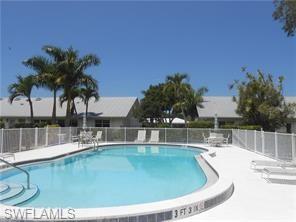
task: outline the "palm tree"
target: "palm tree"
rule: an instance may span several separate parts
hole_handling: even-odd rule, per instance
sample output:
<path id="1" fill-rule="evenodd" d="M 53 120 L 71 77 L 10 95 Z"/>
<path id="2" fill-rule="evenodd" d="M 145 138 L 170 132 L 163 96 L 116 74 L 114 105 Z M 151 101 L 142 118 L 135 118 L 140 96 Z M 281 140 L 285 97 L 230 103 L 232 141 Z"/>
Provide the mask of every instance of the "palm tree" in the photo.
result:
<path id="1" fill-rule="evenodd" d="M 203 96 L 208 90 L 208 89 L 204 87 L 198 88 L 200 89 L 195 90 L 191 87 L 190 87 L 188 95 L 186 96 L 185 103 L 185 115 L 191 118 L 191 120 L 193 120 L 199 116 L 197 108 L 203 108 L 203 106 L 202 104 L 204 100 L 203 101 Z"/>
<path id="2" fill-rule="evenodd" d="M 173 108 L 175 112 L 179 110 L 180 110 L 184 118 L 185 124 L 186 127 L 187 125 L 187 121 L 185 113 L 185 107 L 186 103 L 185 99 L 189 92 L 189 84 L 183 81 L 188 81 L 188 76 L 187 74 L 179 73 L 175 73 L 175 74 L 171 76 L 167 76 L 166 81 L 165 91 L 167 91 L 172 90 L 175 98 L 175 102 L 174 103 Z"/>
<path id="3" fill-rule="evenodd" d="M 95 88 L 89 85 L 85 85 L 87 86 L 85 88 L 81 88 L 80 98 L 81 98 L 85 105 L 85 115 L 87 119 L 88 112 L 89 100 L 92 98 L 94 98 L 96 102 L 97 101 L 99 100 L 99 95 L 98 91 L 96 87 Z"/>
<path id="4" fill-rule="evenodd" d="M 25 77 L 18 75 L 17 78 L 17 82 L 10 85 L 9 84 L 8 90 L 10 94 L 9 99 L 10 103 L 12 103 L 13 102 L 15 98 L 22 96 L 26 97 L 29 103 L 30 107 L 30 120 L 32 125 L 33 123 L 33 106 L 31 98 L 31 93 L 34 86 L 38 87 L 38 85 L 36 81 L 36 77 L 33 75 L 29 75 Z"/>
<path id="5" fill-rule="evenodd" d="M 197 107 L 202 107 L 203 98 L 202 97 L 205 92 L 207 92 L 207 88 L 203 87 L 197 90 L 194 90 L 190 84 L 188 82 L 188 75 L 183 73 L 177 73 L 171 76 L 167 76 L 165 90 L 172 90 L 175 98 L 175 103 L 174 101 L 173 109 L 175 113 L 181 112 L 185 122 L 185 127 L 187 127 L 187 118 L 189 115 L 192 119 L 198 116 Z"/>
<path id="6" fill-rule="evenodd" d="M 85 70 L 91 66 L 95 66 L 100 64 L 100 60 L 96 55 L 92 54 L 88 54 L 80 58 L 77 50 L 75 50 L 71 47 L 65 50 L 57 47 L 51 46 L 45 46 L 44 49 L 50 56 L 52 56 L 55 61 L 58 61 L 58 69 L 61 74 L 60 81 L 61 79 L 61 84 L 63 88 L 63 94 L 67 102 L 66 115 L 66 120 L 65 125 L 68 126 L 70 125 L 71 115 L 71 104 L 73 100 L 73 89 L 78 88 L 85 82 L 89 82 L 93 85 L 97 85 L 96 81 L 90 76 L 85 74 Z"/>
<path id="7" fill-rule="evenodd" d="M 49 90 L 53 92 L 53 101 L 52 120 L 52 124 L 56 124 L 56 103 L 57 93 L 60 88 L 61 90 L 61 74 L 58 69 L 58 62 L 56 61 L 52 61 L 42 56 L 35 56 L 23 62 L 24 65 L 31 68 L 37 72 L 37 79 L 38 83 L 40 86 L 48 88 Z"/>
<path id="8" fill-rule="evenodd" d="M 75 104 L 75 98 L 80 97 L 81 93 L 81 89 L 77 87 L 71 89 L 71 93 L 70 112 L 72 118 L 73 116 L 78 114 L 77 113 L 77 112 Z M 60 105 L 61 107 L 64 103 L 68 101 L 67 98 L 67 96 L 63 93 L 64 94 L 60 95 Z"/>

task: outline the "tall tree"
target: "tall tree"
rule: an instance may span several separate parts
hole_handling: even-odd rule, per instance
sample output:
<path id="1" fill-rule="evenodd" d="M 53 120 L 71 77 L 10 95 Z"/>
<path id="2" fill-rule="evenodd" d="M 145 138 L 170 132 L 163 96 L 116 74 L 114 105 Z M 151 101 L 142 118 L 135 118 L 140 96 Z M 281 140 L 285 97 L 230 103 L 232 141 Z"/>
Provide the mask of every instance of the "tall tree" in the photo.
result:
<path id="1" fill-rule="evenodd" d="M 238 91 L 238 96 L 233 98 L 237 105 L 236 112 L 241 115 L 246 124 L 258 125 L 262 126 L 264 130 L 273 131 L 282 126 L 286 124 L 290 116 L 294 114 L 294 110 L 295 104 L 287 104 L 284 99 L 283 92 L 283 81 L 284 79 L 281 75 L 276 82 L 273 80 L 273 76 L 269 74 L 267 75 L 262 72 L 263 71 L 258 70 L 257 74 L 250 73 L 244 67 L 242 71 L 246 76 L 246 80 L 242 81 L 235 80 L 233 84 L 230 85 L 230 89 L 236 88 Z"/>
<path id="2" fill-rule="evenodd" d="M 295 35 L 296 27 L 296 1 L 294 0 L 275 0 L 274 3 L 274 4 L 276 8 L 274 12 L 273 13 L 273 17 L 275 20 L 279 20 L 283 25 L 282 29 L 287 33 L 287 36 L 293 36 Z"/>
<path id="3" fill-rule="evenodd" d="M 44 48 L 47 53 L 52 56 L 55 61 L 58 61 L 58 69 L 61 74 L 60 80 L 63 88 L 63 93 L 66 98 L 67 103 L 66 108 L 66 120 L 65 125 L 68 126 L 70 125 L 71 115 L 71 104 L 73 100 L 73 90 L 80 87 L 84 82 L 91 82 L 92 85 L 97 85 L 96 81 L 90 75 L 86 75 L 85 72 L 86 69 L 92 66 L 100 65 L 100 60 L 96 55 L 92 54 L 88 54 L 82 57 L 79 57 L 79 53 L 71 47 L 65 50 L 57 47 L 51 46 L 45 46 Z"/>
<path id="4" fill-rule="evenodd" d="M 96 101 L 100 100 L 99 99 L 99 95 L 97 87 L 97 85 L 92 85 L 92 83 L 88 84 L 89 83 L 86 83 L 84 88 L 81 88 L 80 93 L 80 97 L 84 103 L 85 105 L 85 114 L 87 119 L 88 113 L 89 101 L 92 97 Z"/>
<path id="5" fill-rule="evenodd" d="M 169 121 L 173 120 L 171 112 L 172 112 L 172 108 L 173 104 L 171 101 L 169 93 L 164 93 L 164 89 L 165 83 L 160 83 L 162 84 L 154 85 L 150 85 L 148 89 L 142 92 L 144 96 L 142 100 L 140 102 L 140 106 L 133 112 L 135 112 L 135 116 L 143 123 L 152 125 L 157 124 L 164 123 L 166 118 L 167 118 L 171 119 Z"/>
<path id="6" fill-rule="evenodd" d="M 36 77 L 33 75 L 29 75 L 25 77 L 18 75 L 17 78 L 17 82 L 10 85 L 9 84 L 8 90 L 10 94 L 9 99 L 9 100 L 11 104 L 14 100 L 16 98 L 21 96 L 26 97 L 29 103 L 30 109 L 30 119 L 32 125 L 33 123 L 33 115 L 34 117 L 33 110 L 33 104 L 31 98 L 31 93 L 34 86 L 38 86 L 37 82 L 36 81 Z"/>
<path id="7" fill-rule="evenodd" d="M 56 124 L 56 103 L 57 93 L 60 88 L 61 90 L 61 74 L 58 69 L 58 63 L 59 62 L 50 60 L 42 56 L 34 56 L 24 61 L 23 64 L 31 68 L 36 71 L 37 75 L 37 80 L 40 86 L 48 88 L 48 89 L 53 92 L 53 101 L 52 120 L 52 124 Z"/>
<path id="8" fill-rule="evenodd" d="M 203 103 L 202 105 L 203 101 L 204 103 L 203 96 L 208 90 L 206 87 L 202 87 L 196 90 L 194 90 L 190 85 L 188 92 L 188 93 L 185 98 L 185 115 L 191 119 L 192 120 L 199 117 L 197 107 L 199 108 L 203 108 Z"/>
<path id="9" fill-rule="evenodd" d="M 195 91 L 189 83 L 188 80 L 188 74 L 177 73 L 176 74 L 169 76 L 167 76 L 166 81 L 166 85 L 165 90 L 172 90 L 174 95 L 175 101 L 173 108 L 175 113 L 181 113 L 184 119 L 185 123 L 185 127 L 187 127 L 187 119 L 189 116 L 192 120 L 193 119 L 198 116 L 197 107 L 202 107 L 203 97 L 202 97 L 205 92 L 207 92 L 207 88 L 203 87 Z"/>

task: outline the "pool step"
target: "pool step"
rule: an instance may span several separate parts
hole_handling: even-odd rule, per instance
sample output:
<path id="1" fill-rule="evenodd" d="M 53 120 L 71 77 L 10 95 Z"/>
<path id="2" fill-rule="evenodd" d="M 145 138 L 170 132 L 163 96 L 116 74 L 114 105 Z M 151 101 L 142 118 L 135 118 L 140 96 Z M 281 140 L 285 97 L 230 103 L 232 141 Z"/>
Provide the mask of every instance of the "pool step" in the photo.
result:
<path id="1" fill-rule="evenodd" d="M 5 193 L 0 195 L 0 203 L 3 203 L 3 201 L 7 200 L 16 196 L 20 194 L 24 191 L 24 186 L 21 184 L 14 184 L 10 183 L 12 184 L 7 184 L 9 187 L 9 191 Z"/>
<path id="2" fill-rule="evenodd" d="M 26 188 L 26 184 L 16 184 L 8 183 L 10 184 L 5 184 L 9 187 L 9 191 L 6 193 L 2 195 L 0 193 L 0 203 L 3 204 L 13 206 L 17 206 L 22 204 L 32 199 L 38 195 L 39 193 L 39 189 L 37 185 L 31 184 L 30 185 L 30 189 L 28 189 Z"/>
<path id="3" fill-rule="evenodd" d="M 9 190 L 9 186 L 6 184 L 4 184 L 0 183 L 0 195 L 4 193 Z"/>

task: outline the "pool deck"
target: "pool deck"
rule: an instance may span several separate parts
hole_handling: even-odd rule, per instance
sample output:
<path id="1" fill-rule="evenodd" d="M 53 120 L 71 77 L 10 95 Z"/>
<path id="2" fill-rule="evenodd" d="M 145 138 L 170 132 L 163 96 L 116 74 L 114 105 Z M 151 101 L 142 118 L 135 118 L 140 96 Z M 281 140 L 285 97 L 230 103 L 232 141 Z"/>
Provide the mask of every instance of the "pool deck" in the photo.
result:
<path id="1" fill-rule="evenodd" d="M 185 222 L 206 221 L 292 221 L 296 221 L 296 185 L 269 183 L 261 178 L 261 174 L 250 169 L 250 161 L 257 159 L 268 160 L 269 158 L 260 155 L 231 145 L 218 148 L 215 148 L 198 144 L 194 145 L 205 148 L 216 152 L 216 157 L 213 157 L 211 161 L 217 166 L 219 166 L 219 171 L 225 177 L 233 181 L 235 190 L 232 196 L 225 202 L 213 208 L 202 213 L 179 221 Z M 16 162 L 20 162 L 32 160 L 51 158 L 82 150 L 86 148 L 86 146 L 78 148 L 77 144 L 65 144 L 22 152 L 15 154 Z"/>
<path id="2" fill-rule="evenodd" d="M 219 167 L 220 171 L 223 170 L 223 175 L 233 181 L 234 185 L 234 192 L 232 196 L 222 204 L 200 214 L 182 220 L 182 222 L 211 221 L 282 221 L 280 222 L 296 221 L 296 185 L 269 183 L 261 178 L 261 174 L 250 169 L 250 161 L 259 159 L 266 160 L 271 160 L 271 159 L 247 150 L 232 146 L 228 147 L 214 148 L 210 149 L 216 151 L 216 157 L 211 160 Z"/>

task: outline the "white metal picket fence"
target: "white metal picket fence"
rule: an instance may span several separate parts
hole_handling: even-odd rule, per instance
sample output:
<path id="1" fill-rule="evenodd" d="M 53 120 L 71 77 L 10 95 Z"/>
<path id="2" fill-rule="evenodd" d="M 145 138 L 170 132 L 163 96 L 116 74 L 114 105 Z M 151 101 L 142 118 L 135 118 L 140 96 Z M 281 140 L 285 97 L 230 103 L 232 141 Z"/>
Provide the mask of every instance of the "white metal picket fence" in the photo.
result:
<path id="1" fill-rule="evenodd" d="M 296 156 L 296 134 L 288 134 L 273 132 L 269 132 L 250 130 L 246 130 L 232 129 L 232 144 L 242 148 L 257 152 L 266 156 L 281 160 L 293 160 Z"/>
<path id="2" fill-rule="evenodd" d="M 7 129 L 0 129 L 0 153 L 10 152 L 12 153 L 19 152 L 34 149 L 66 143 L 72 142 L 71 141 L 72 136 L 77 134 L 77 128 L 69 127 L 60 127 L 52 128 L 29 128 Z"/>
<path id="3" fill-rule="evenodd" d="M 34 128 L 12 129 L 0 129 L 0 153 L 8 152 L 12 152 L 12 153 L 56 145 L 64 143 L 70 143 L 72 136 L 78 135 L 82 128 L 72 127 L 62 127 L 52 128 Z M 208 137 L 210 133 L 214 131 L 213 129 L 180 128 L 138 128 L 112 127 L 108 128 L 90 127 L 85 130 L 91 130 L 95 136 L 97 131 L 102 131 L 102 140 L 106 142 L 134 142 L 137 138 L 138 130 L 145 129 L 147 141 L 149 140 L 152 130 L 159 130 L 159 143 L 184 143 L 188 144 L 199 143 L 203 143 L 204 136 Z M 226 129 L 220 129 L 215 131 L 224 135 L 224 137 L 230 137 L 229 143 L 231 143 L 232 134 L 232 130 Z"/>

